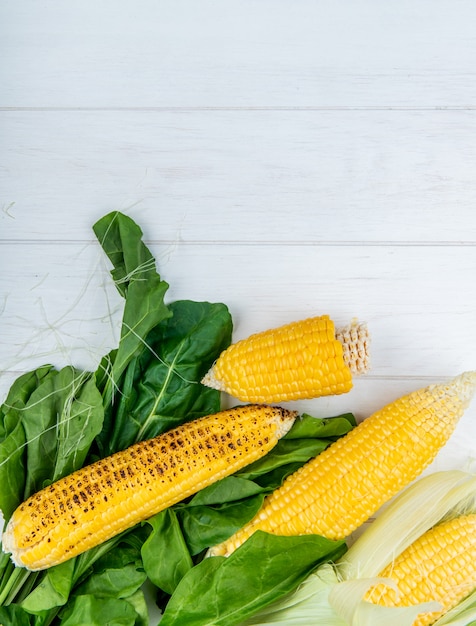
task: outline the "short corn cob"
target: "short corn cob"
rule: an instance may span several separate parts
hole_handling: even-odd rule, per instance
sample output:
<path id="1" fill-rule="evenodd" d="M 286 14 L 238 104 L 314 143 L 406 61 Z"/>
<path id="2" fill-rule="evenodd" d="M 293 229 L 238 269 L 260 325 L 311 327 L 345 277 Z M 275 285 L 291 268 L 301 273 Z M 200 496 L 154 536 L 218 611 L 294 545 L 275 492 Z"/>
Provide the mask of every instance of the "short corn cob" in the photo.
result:
<path id="1" fill-rule="evenodd" d="M 249 405 L 225 411 L 187 423 L 155 438 L 141 442 L 74 472 L 33 495 L 15 510 L 3 535 L 3 550 L 11 553 L 14 563 L 32 570 L 43 569 L 62 562 L 97 545 L 259 458 L 269 451 L 289 429 L 294 421 L 297 413 L 276 407 Z"/>
<path id="2" fill-rule="evenodd" d="M 232 345 L 223 352 L 202 381 L 204 385 L 226 392 L 244 402 L 259 402 L 272 403 L 346 393 L 352 388 L 352 374 L 365 373 L 369 366 L 368 350 L 369 338 L 366 325 L 355 322 L 336 332 L 333 323 L 328 316 L 320 316 L 293 323 L 274 329 L 255 334 Z"/>
<path id="3" fill-rule="evenodd" d="M 476 589 L 476 514 L 469 514 L 441 523 L 425 533 L 411 545 L 380 573 L 380 577 L 394 580 L 400 593 L 385 584 L 380 584 L 370 589 L 364 600 L 381 605 L 395 607 L 409 606 L 425 602 L 436 601 L 442 605 L 441 611 L 421 613 L 412 626 L 427 626 L 459 603 L 463 598 Z"/>
<path id="4" fill-rule="evenodd" d="M 344 539 L 364 522 L 383 504 L 420 474 L 446 442 L 471 399 L 476 389 L 476 371 L 462 374 L 446 384 L 433 385 L 411 393 L 388 405 L 363 421 L 355 428 L 286 479 L 281 487 L 267 497 L 261 509 L 251 521 L 226 541 L 210 549 L 208 555 L 229 555 L 255 531 L 261 530 L 279 535 L 319 534 L 331 539 Z"/>

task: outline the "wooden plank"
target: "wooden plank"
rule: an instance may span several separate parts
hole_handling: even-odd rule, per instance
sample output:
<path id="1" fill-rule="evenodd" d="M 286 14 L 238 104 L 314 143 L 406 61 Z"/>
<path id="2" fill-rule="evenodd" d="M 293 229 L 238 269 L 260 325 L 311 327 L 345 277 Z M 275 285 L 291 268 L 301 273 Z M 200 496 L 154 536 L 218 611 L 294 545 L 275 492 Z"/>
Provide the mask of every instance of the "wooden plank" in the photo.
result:
<path id="1" fill-rule="evenodd" d="M 476 111 L 326 111 L 66 112 L 0 112 L 2 144 L 0 240 L 91 240 L 90 224 L 110 209 L 133 210 L 150 238 L 163 241 L 280 242 L 402 242 L 425 243 L 446 242 L 475 244 L 476 236 L 474 164 L 476 160 Z"/>
<path id="2" fill-rule="evenodd" d="M 380 107 L 466 107 L 475 105 L 476 6 L 472 0 L 406 0 L 342 2 L 298 0 L 229 0 L 222 4 L 211 0 L 142 0 L 132 3 L 125 0 L 69 0 L 45 0 L 40 3 L 24 0 L 2 3 L 0 10 L 3 61 L 0 67 L 0 107 Z"/>
<path id="3" fill-rule="evenodd" d="M 476 271 L 476 256 L 472 247 L 433 247 L 373 246 L 268 246 L 264 255 L 262 247 L 242 245 L 215 246 L 193 245 L 162 246 L 153 244 L 151 248 L 163 277 L 170 285 L 168 300 L 185 299 L 220 301 L 228 305 L 234 319 L 236 339 L 267 328 L 312 315 L 328 313 L 340 327 L 355 317 L 367 321 L 373 336 L 372 375 L 380 377 L 411 376 L 443 377 L 475 367 L 473 342 L 468 340 L 468 330 L 474 326 L 475 313 L 474 298 L 468 293 Z M 7 369 L 18 369 L 17 362 L 24 363 L 36 354 L 63 359 L 80 359 L 82 363 L 116 345 L 122 303 L 111 282 L 106 261 L 99 246 L 28 244 L 14 243 L 0 246 L 0 266 L 5 268 L 2 278 L 3 307 L 1 324 L 2 360 Z"/>

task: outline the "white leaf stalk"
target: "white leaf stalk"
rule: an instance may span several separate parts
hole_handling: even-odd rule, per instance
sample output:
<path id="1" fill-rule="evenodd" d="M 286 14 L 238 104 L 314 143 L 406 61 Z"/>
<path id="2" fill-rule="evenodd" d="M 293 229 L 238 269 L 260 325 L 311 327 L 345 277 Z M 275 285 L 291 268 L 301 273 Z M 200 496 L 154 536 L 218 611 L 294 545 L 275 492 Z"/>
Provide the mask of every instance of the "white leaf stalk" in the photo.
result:
<path id="1" fill-rule="evenodd" d="M 294 593 L 267 607 L 245 622 L 241 626 L 310 626 L 315 623 L 333 626 L 411 626 L 419 613 L 442 610 L 438 601 L 400 608 L 379 606 L 363 600 L 367 590 L 379 583 L 394 587 L 395 583 L 388 579 L 378 578 L 379 573 L 420 536 L 442 520 L 475 510 L 476 506 L 476 475 L 458 470 L 434 472 L 418 480 L 394 498 L 337 563 L 323 565 L 310 575 Z M 467 626 L 476 616 L 476 591 L 456 607 L 437 620 L 433 626 Z"/>

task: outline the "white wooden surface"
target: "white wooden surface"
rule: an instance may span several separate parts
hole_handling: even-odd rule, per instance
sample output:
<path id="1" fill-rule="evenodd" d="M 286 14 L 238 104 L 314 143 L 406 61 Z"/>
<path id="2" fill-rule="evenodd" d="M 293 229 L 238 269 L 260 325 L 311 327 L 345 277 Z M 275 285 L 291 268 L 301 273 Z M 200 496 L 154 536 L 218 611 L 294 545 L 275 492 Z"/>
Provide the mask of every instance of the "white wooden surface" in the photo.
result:
<path id="1" fill-rule="evenodd" d="M 90 229 L 95 220 L 114 208 L 129 213 L 142 227 L 164 278 L 171 284 L 169 296 L 227 302 L 235 319 L 235 337 L 316 313 L 330 313 L 339 324 L 355 316 L 367 320 L 373 336 L 373 370 L 346 396 L 296 404 L 297 408 L 322 416 L 352 410 L 360 419 L 405 392 L 476 367 L 474 330 L 476 319 L 476 4 L 471 0 L 343 0 L 256 0 L 101 0 L 4 0 L 0 6 L 0 286 L 1 394 L 19 373 L 44 361 L 94 367 L 101 355 L 116 343 L 121 303 L 109 281 L 108 267 Z M 429 469 L 475 466 L 476 406 L 473 402 L 450 442 Z"/>

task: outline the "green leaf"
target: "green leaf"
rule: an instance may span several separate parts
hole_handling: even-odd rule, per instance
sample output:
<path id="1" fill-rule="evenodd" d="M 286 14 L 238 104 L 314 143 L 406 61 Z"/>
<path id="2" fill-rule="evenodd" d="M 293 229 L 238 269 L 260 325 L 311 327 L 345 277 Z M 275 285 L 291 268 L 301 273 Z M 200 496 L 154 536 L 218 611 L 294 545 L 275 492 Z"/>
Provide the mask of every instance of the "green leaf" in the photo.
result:
<path id="1" fill-rule="evenodd" d="M 24 461 L 25 451 L 25 432 L 20 421 L 13 428 L 9 427 L 10 432 L 0 445 L 0 483 L 2 487 L 0 491 L 0 509 L 3 513 L 5 520 L 8 520 L 17 506 L 21 503 L 25 480 L 25 465 Z"/>
<path id="2" fill-rule="evenodd" d="M 149 626 L 150 622 L 149 617 L 149 613 L 146 599 L 144 594 L 142 590 L 138 590 L 126 598 L 126 601 L 133 607 L 137 614 L 135 626 Z"/>
<path id="3" fill-rule="evenodd" d="M 133 604 L 124 599 L 96 597 L 92 595 L 83 595 L 75 597 L 73 601 L 66 607 L 61 617 L 62 626 L 136 626 L 143 624 L 143 620 L 136 610 Z"/>
<path id="4" fill-rule="evenodd" d="M 39 385 L 45 376 L 47 376 L 52 369 L 52 365 L 45 365 L 22 375 L 14 381 L 9 391 L 4 403 L 0 408 L 0 443 L 10 430 L 5 426 L 5 421 L 8 417 L 14 424 L 21 419 L 23 410 L 28 400 L 33 392 Z"/>
<path id="5" fill-rule="evenodd" d="M 127 598 L 136 592 L 146 580 L 146 575 L 144 571 L 138 550 L 121 545 L 119 549 L 108 552 L 95 563 L 92 573 L 75 590 L 76 595 L 93 595 L 99 597 L 108 597 Z"/>
<path id="6" fill-rule="evenodd" d="M 147 344 L 151 347 L 142 354 L 139 363 L 140 377 L 136 378 L 134 387 L 137 394 L 130 416 L 140 427 L 137 439 L 147 438 L 153 433 L 162 432 L 183 422 L 198 417 L 196 405 L 199 399 L 206 397 L 214 406 L 199 404 L 201 408 L 200 413 L 219 410 L 219 394 L 210 394 L 207 387 L 200 384 L 200 380 L 224 348 L 228 346 L 231 340 L 232 322 L 228 309 L 225 305 L 205 302 L 178 301 L 169 305 L 173 316 L 155 328 L 147 338 Z"/>
<path id="7" fill-rule="evenodd" d="M 38 614 L 56 607 L 63 606 L 68 600 L 72 586 L 75 563 L 73 559 L 59 565 L 52 567 L 46 571 L 44 576 L 41 581 L 24 600 L 21 604 L 22 608 L 29 613 Z"/>
<path id="8" fill-rule="evenodd" d="M 252 481 L 242 478 L 236 474 L 224 478 L 212 484 L 198 492 L 190 501 L 188 506 L 208 505 L 221 504 L 238 500 L 252 496 L 262 492 L 264 489 Z"/>
<path id="9" fill-rule="evenodd" d="M 119 382 L 121 376 L 130 362 L 142 348 L 144 340 L 151 329 L 171 314 L 164 301 L 168 285 L 157 272 L 154 258 L 142 240 L 142 231 L 132 219 L 119 212 L 115 211 L 101 218 L 93 227 L 97 239 L 113 265 L 111 275 L 119 292 L 125 299 L 119 346 L 110 356 L 112 366 L 103 392 L 107 407 L 113 399 L 115 387 Z M 102 382 L 104 378 L 103 371 L 99 373 L 98 380 Z"/>
<path id="10" fill-rule="evenodd" d="M 356 426 L 356 421 L 354 416 L 350 413 L 343 414 L 338 416 L 327 418 L 317 418 L 305 413 L 296 420 L 291 428 L 284 438 L 289 439 L 316 438 L 320 437 L 325 438 L 339 437 L 345 434 L 352 428 Z"/>
<path id="11" fill-rule="evenodd" d="M 179 518 L 187 545 L 192 555 L 197 555 L 205 549 L 226 540 L 246 523 L 251 520 L 262 506 L 264 495 L 263 493 L 237 501 L 211 506 L 189 506 L 177 509 L 177 517 Z"/>
<path id="12" fill-rule="evenodd" d="M 5 607 L 0 607 L 0 622 L 1 626 L 31 626 L 33 617 L 23 610 L 20 606 L 13 604 Z"/>
<path id="13" fill-rule="evenodd" d="M 139 440 L 150 438 L 182 423 L 220 410 L 220 393 L 200 384 L 200 380 L 223 349 L 228 346 L 231 340 L 232 323 L 230 313 L 225 305 L 204 302 L 178 301 L 170 305 L 172 317 L 162 321 L 148 335 L 141 352 L 130 364 L 123 379 L 120 397 L 110 417 L 111 431 L 103 446 L 105 453 L 124 448 Z M 100 437 L 105 438 L 104 431 Z"/>
<path id="14" fill-rule="evenodd" d="M 179 581 L 193 565 L 191 557 L 184 540 L 175 512 L 171 509 L 166 509 L 146 522 L 152 526 L 153 531 L 144 543 L 141 551 L 144 567 L 150 580 L 158 587 L 168 594 L 172 594 Z"/>
<path id="15" fill-rule="evenodd" d="M 239 623 L 260 609 L 293 590 L 320 564 L 338 558 L 344 554 L 346 547 L 344 542 L 333 541 L 314 535 L 298 537 L 277 537 L 258 531 L 238 549 L 228 557 L 212 557 L 204 560 L 189 571 L 179 584 L 168 604 L 161 621 L 161 626 L 210 626 L 232 626 Z"/>
<path id="16" fill-rule="evenodd" d="M 26 437 L 23 422 L 25 407 L 33 393 L 53 368 L 50 366 L 42 366 L 17 378 L 12 385 L 4 403 L 0 408 L 0 483 L 3 487 L 0 491 L 0 509 L 7 520 L 23 499 L 26 477 Z"/>
<path id="17" fill-rule="evenodd" d="M 53 480 L 56 480 L 82 467 L 92 443 L 101 430 L 103 423 L 104 413 L 101 395 L 96 386 L 94 377 L 87 373 L 81 373 L 71 368 L 65 368 L 59 372 L 56 383 L 70 389 L 60 402 L 60 417 L 58 421 L 58 440 L 55 469 Z"/>
<path id="18" fill-rule="evenodd" d="M 30 396 L 22 414 L 22 422 L 26 436 L 28 464 L 25 491 L 25 498 L 39 490 L 46 484 L 72 472 L 82 466 L 92 442 L 101 429 L 103 421 L 102 399 L 95 385 L 94 377 L 88 372 L 81 372 L 72 367 L 68 366 L 59 371 L 50 370 L 41 383 Z"/>
<path id="19" fill-rule="evenodd" d="M 332 440 L 327 439 L 295 439 L 287 440 L 283 438 L 276 445 L 267 455 L 259 459 L 242 470 L 236 475 L 252 480 L 269 473 L 286 465 L 298 463 L 303 464 L 312 458 L 316 456 L 332 443 Z"/>

